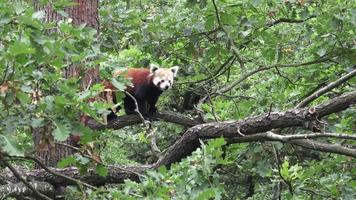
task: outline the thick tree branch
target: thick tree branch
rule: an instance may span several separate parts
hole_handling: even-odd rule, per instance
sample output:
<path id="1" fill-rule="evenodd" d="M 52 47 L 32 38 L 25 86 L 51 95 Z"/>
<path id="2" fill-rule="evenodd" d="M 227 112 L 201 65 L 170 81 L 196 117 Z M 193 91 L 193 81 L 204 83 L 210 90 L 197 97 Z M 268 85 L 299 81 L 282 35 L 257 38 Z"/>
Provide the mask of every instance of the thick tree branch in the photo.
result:
<path id="1" fill-rule="evenodd" d="M 109 172 L 107 177 L 102 177 L 96 174 L 94 170 L 89 170 L 88 174 L 84 175 L 80 174 L 76 168 L 56 169 L 52 170 L 93 185 L 103 185 L 107 183 L 121 183 L 126 179 L 130 179 L 135 181 L 139 181 L 139 175 L 150 169 L 154 169 L 164 165 L 169 165 L 180 160 L 195 150 L 200 146 L 199 139 L 207 139 L 223 137 L 230 141 L 243 142 L 244 139 L 253 137 L 257 134 L 261 134 L 276 128 L 297 127 L 302 127 L 305 123 L 313 121 L 333 113 L 339 112 L 346 109 L 351 106 L 356 104 L 356 92 L 350 92 L 330 100 L 317 106 L 311 112 L 309 108 L 293 109 L 283 112 L 277 112 L 267 113 L 257 116 L 235 121 L 218 122 L 199 124 L 188 129 L 180 139 L 179 139 L 163 153 L 161 158 L 156 163 L 149 165 L 144 165 L 132 167 L 119 167 L 109 166 L 108 169 Z M 320 151 L 327 152 L 356 157 L 355 150 L 337 145 L 313 141 L 309 139 L 299 139 L 298 136 L 291 136 L 292 140 L 282 140 L 282 142 L 286 142 L 312 149 Z M 34 180 L 47 182 L 53 185 L 67 185 L 74 183 L 63 178 L 54 175 L 43 170 L 37 170 L 26 173 L 27 177 Z M 338 137 L 350 139 L 354 139 L 354 136 L 339 135 Z M 138 123 L 141 120 L 137 117 Z M 315 134 L 310 137 L 316 137 Z M 328 136 L 334 136 L 332 133 Z"/>
<path id="2" fill-rule="evenodd" d="M 256 117 L 252 117 L 238 121 L 206 123 L 197 125 L 187 130 L 184 135 L 169 148 L 158 162 L 157 165 L 168 165 L 178 161 L 188 155 L 199 146 L 199 139 L 206 139 L 222 137 L 229 139 L 230 138 L 242 137 L 244 135 L 249 135 L 269 131 L 276 128 L 284 128 L 289 127 L 304 126 L 305 123 L 310 122 L 330 114 L 344 110 L 350 106 L 356 104 L 356 92 L 350 92 L 330 100 L 325 103 L 318 105 L 311 114 L 308 108 L 300 109 L 292 109 L 285 112 L 278 112 L 266 113 Z"/>
<path id="3" fill-rule="evenodd" d="M 142 123 L 142 119 L 138 116 L 133 114 L 132 115 L 128 115 L 120 116 L 113 120 L 108 122 L 108 125 L 98 124 L 95 120 L 91 119 L 88 120 L 87 125 L 91 128 L 96 130 L 100 130 L 108 128 L 109 129 L 120 129 L 126 126 L 128 126 Z M 165 112 L 161 111 L 163 112 L 158 112 L 153 115 L 152 117 L 157 120 L 159 119 L 168 122 L 190 127 L 199 124 L 203 123 L 203 121 L 186 116 L 185 115 L 174 112 Z"/>
<path id="4" fill-rule="evenodd" d="M 354 69 L 354 70 L 343 76 L 337 80 L 318 90 L 306 98 L 298 104 L 295 108 L 302 108 L 309 104 L 311 102 L 318 98 L 320 96 L 328 92 L 344 83 L 352 78 L 356 76 L 356 69 Z"/>
<path id="5" fill-rule="evenodd" d="M 40 199 L 48 200 L 52 199 L 51 198 L 43 194 L 36 190 L 36 188 L 24 178 L 20 175 L 18 171 L 6 160 L 1 152 L 0 153 L 0 160 L 2 164 L 3 165 L 9 169 L 17 179 L 23 183 L 34 195 Z"/>
<path id="6" fill-rule="evenodd" d="M 24 183 L 20 182 L 20 183 L 11 184 L 3 185 L 0 186 L 0 199 L 3 199 L 11 197 L 17 198 L 23 196 L 33 196 L 33 191 L 28 188 Z M 52 194 L 54 191 L 54 189 L 52 185 L 46 182 L 42 182 L 32 181 L 30 183 L 36 191 L 38 191 L 45 194 Z"/>

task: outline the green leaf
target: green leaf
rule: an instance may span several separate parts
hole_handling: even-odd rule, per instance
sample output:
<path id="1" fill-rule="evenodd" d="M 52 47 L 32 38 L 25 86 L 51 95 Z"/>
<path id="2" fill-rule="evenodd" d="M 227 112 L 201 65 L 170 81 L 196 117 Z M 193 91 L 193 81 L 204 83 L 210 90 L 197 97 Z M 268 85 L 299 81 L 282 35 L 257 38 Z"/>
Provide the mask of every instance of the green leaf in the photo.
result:
<path id="1" fill-rule="evenodd" d="M 97 174 L 103 177 L 106 177 L 108 174 L 108 169 L 104 166 L 99 164 L 96 166 L 96 170 Z"/>
<path id="2" fill-rule="evenodd" d="M 60 141 L 64 141 L 69 137 L 70 133 L 70 129 L 68 125 L 64 124 L 63 123 L 59 121 L 55 121 L 54 123 L 56 127 L 57 128 L 53 131 L 52 135 L 53 134 L 55 140 Z"/>
<path id="3" fill-rule="evenodd" d="M 31 87 L 27 85 L 22 85 L 21 87 L 21 91 L 27 93 L 32 93 L 33 91 Z"/>
<path id="4" fill-rule="evenodd" d="M 221 21 L 223 24 L 232 25 L 235 23 L 235 17 L 231 15 L 228 13 L 221 13 L 221 15 L 220 13 Z"/>
<path id="5" fill-rule="evenodd" d="M 68 156 L 68 157 L 61 159 L 57 164 L 57 165 L 59 168 L 63 168 L 68 166 L 75 165 L 77 161 L 76 160 L 74 156 Z"/>
<path id="6" fill-rule="evenodd" d="M 45 124 L 45 119 L 43 118 L 34 118 L 33 120 L 32 118 L 31 125 L 33 128 L 43 127 L 46 123 Z"/>
<path id="7" fill-rule="evenodd" d="M 116 80 L 118 79 L 113 78 L 112 77 L 111 82 L 119 91 L 124 91 L 126 89 L 126 85 L 123 83 Z"/>
<path id="8" fill-rule="evenodd" d="M 76 159 L 80 164 L 85 165 L 89 163 L 90 161 L 90 159 L 86 157 L 79 155 Z"/>
<path id="9" fill-rule="evenodd" d="M 211 189 L 207 189 L 204 191 L 199 193 L 197 197 L 196 196 L 195 200 L 204 200 L 211 199 L 215 197 L 215 192 L 214 190 L 210 188 Z"/>
<path id="10" fill-rule="evenodd" d="M 320 48 L 317 52 L 317 54 L 321 57 L 325 55 L 326 53 L 326 49 L 324 48 Z"/>
<path id="11" fill-rule="evenodd" d="M 285 160 L 282 165 L 280 170 L 281 170 L 280 172 L 283 177 L 288 180 L 290 180 L 289 165 L 289 164 L 288 160 Z"/>
<path id="12" fill-rule="evenodd" d="M 31 102 L 31 99 L 28 94 L 22 92 L 18 92 L 16 93 L 16 97 L 21 103 L 22 104 L 27 104 Z"/>
<path id="13" fill-rule="evenodd" d="M 45 11 L 43 10 L 39 10 L 41 11 L 38 11 L 32 14 L 32 18 L 36 19 L 40 19 L 39 20 L 45 17 Z"/>
<path id="14" fill-rule="evenodd" d="M 0 149 L 4 151 L 10 155 L 11 156 L 23 156 L 24 154 L 24 152 L 19 149 L 16 144 L 17 144 L 16 142 L 12 141 L 5 136 L 0 134 L 0 138 L 4 138 L 2 139 L 0 139 Z"/>
<path id="15" fill-rule="evenodd" d="M 16 56 L 16 55 L 25 54 L 30 54 L 35 52 L 35 49 L 33 48 L 29 45 L 28 44 L 17 41 L 12 45 L 10 46 L 9 51 L 10 54 Z"/>
<path id="16" fill-rule="evenodd" d="M 208 16 L 205 23 L 205 29 L 209 30 L 213 28 L 214 26 L 215 20 L 215 16 Z"/>

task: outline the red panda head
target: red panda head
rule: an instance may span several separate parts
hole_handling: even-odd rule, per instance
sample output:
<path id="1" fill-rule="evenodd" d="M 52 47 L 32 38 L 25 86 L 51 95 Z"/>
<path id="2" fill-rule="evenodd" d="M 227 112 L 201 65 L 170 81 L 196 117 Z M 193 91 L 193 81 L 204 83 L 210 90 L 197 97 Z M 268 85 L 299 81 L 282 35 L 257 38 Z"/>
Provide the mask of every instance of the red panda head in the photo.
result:
<path id="1" fill-rule="evenodd" d="M 172 67 L 167 69 L 168 68 L 161 68 L 158 66 L 154 64 L 151 64 L 150 67 L 150 72 L 152 77 L 152 81 L 154 85 L 160 89 L 162 91 L 164 91 L 169 89 L 172 87 L 174 79 L 174 77 L 176 77 L 179 67 L 177 66 Z"/>

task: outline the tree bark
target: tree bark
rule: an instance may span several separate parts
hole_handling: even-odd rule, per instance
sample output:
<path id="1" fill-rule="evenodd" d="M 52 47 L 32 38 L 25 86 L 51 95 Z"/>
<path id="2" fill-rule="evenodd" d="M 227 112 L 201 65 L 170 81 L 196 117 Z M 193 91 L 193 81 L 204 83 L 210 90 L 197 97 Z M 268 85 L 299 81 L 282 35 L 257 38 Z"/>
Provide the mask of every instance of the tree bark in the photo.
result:
<path id="1" fill-rule="evenodd" d="M 35 146 L 39 148 L 36 149 L 36 154 L 42 161 L 46 166 L 51 166 L 53 167 L 57 165 L 58 161 L 67 156 L 73 154 L 73 150 L 60 145 L 55 145 L 53 142 L 53 138 L 50 134 L 54 128 L 50 125 L 45 127 L 37 128 L 32 129 L 33 137 Z M 72 19 L 72 23 L 75 25 L 87 24 L 85 25 L 96 29 L 98 33 L 99 31 L 98 0 L 75 0 L 76 6 L 68 7 L 63 10 L 68 14 L 68 17 Z M 83 73 L 84 75 L 82 79 L 82 88 L 86 88 L 90 84 L 95 83 L 99 81 L 99 72 L 98 67 L 87 69 L 83 67 L 75 65 L 72 65 L 64 70 L 64 78 L 76 77 Z M 42 10 L 45 11 L 45 15 L 44 22 L 57 22 L 61 20 L 65 20 L 63 16 L 56 12 L 50 4 L 46 5 L 41 5 L 38 1 L 34 0 L 34 6 L 36 11 Z M 67 143 L 73 146 L 73 142 L 69 138 L 66 142 Z M 51 30 L 48 32 L 55 31 L 57 30 Z"/>

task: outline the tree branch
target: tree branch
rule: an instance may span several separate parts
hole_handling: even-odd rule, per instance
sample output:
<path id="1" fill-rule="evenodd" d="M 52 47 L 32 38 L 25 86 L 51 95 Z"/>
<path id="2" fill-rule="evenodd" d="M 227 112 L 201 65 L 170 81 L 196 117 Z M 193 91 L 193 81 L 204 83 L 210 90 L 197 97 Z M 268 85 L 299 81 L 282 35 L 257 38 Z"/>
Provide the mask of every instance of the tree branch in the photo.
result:
<path id="1" fill-rule="evenodd" d="M 29 196 L 33 195 L 33 194 L 32 190 L 27 187 L 23 182 L 21 182 L 19 183 L 3 185 L 0 186 L 0 199 L 5 199 L 9 197 L 13 197 L 18 199 L 18 197 L 25 196 Z M 54 189 L 54 187 L 50 184 L 46 182 L 43 182 L 31 181 L 31 184 L 36 191 L 40 191 L 39 192 L 48 194 L 53 193 Z"/>
<path id="2" fill-rule="evenodd" d="M 318 105 L 311 114 L 308 108 L 298 109 L 292 109 L 285 112 L 278 112 L 266 113 L 259 116 L 247 118 L 239 121 L 218 122 L 201 124 L 195 126 L 187 130 L 184 135 L 171 146 L 167 150 L 157 164 L 160 165 L 168 165 L 178 161 L 188 155 L 198 147 L 199 147 L 199 139 L 206 139 L 222 137 L 229 139 L 230 138 L 242 137 L 244 135 L 249 135 L 269 131 L 276 128 L 281 128 L 302 126 L 306 123 L 316 120 L 317 117 L 320 118 L 330 114 L 344 110 L 350 106 L 356 104 L 356 92 L 350 92 L 330 100 L 325 103 Z M 343 154 L 347 156 L 351 154 Z"/>
<path id="3" fill-rule="evenodd" d="M 41 193 L 34 188 L 26 179 L 22 177 L 16 169 L 6 160 L 1 152 L 0 153 L 0 159 L 3 165 L 9 169 L 17 179 L 23 183 L 27 188 L 32 191 L 34 195 L 40 199 L 50 200 L 53 199 Z"/>
<path id="4" fill-rule="evenodd" d="M 276 134 L 268 130 L 268 132 L 250 135 L 243 137 L 237 137 L 230 140 L 229 139 L 229 143 L 240 143 L 262 141 L 278 141 L 293 144 L 307 148 L 324 152 L 333 153 L 350 156 L 356 158 L 356 150 L 354 149 L 332 144 L 319 142 L 312 140 L 308 140 L 312 138 L 327 137 L 331 137 L 347 139 L 351 139 L 355 140 L 356 136 L 343 134 L 326 133 L 312 134 L 292 135 L 288 135 L 290 136 Z"/>
<path id="5" fill-rule="evenodd" d="M 95 121 L 96 120 L 90 119 L 88 120 L 87 125 L 91 128 L 97 130 L 102 130 L 107 128 L 116 130 L 128 126 L 142 123 L 142 121 L 140 117 L 134 114 L 129 115 L 119 116 L 117 118 L 111 121 L 109 121 L 107 125 L 100 124 Z M 174 112 L 161 111 L 163 112 L 158 112 L 153 115 L 152 118 L 156 120 L 157 119 L 159 119 L 168 122 L 190 127 L 199 124 L 204 123 L 202 120 L 198 119 L 194 119 L 185 115 Z"/>
<path id="6" fill-rule="evenodd" d="M 135 181 L 139 181 L 139 175 L 150 169 L 155 169 L 163 165 L 168 166 L 176 162 L 189 155 L 200 146 L 199 139 L 209 139 L 222 137 L 226 138 L 229 142 L 242 142 L 247 141 L 247 138 L 257 137 L 256 135 L 269 131 L 276 128 L 297 127 L 303 127 L 305 123 L 313 121 L 333 113 L 339 112 L 346 109 L 351 106 L 356 104 L 356 92 L 350 92 L 330 100 L 315 107 L 311 113 L 309 108 L 293 109 L 282 112 L 277 112 L 265 113 L 261 115 L 244 119 L 237 121 L 216 122 L 200 124 L 195 125 L 187 130 L 180 139 L 179 139 L 163 153 L 161 158 L 155 164 L 126 167 L 122 167 L 108 166 L 108 177 L 102 177 L 96 174 L 94 170 L 90 170 L 87 174 L 83 175 L 79 173 L 78 169 L 72 167 L 64 169 L 52 169 L 57 172 L 96 186 L 108 183 L 121 183 L 126 179 L 130 179 Z M 300 136 L 292 136 L 286 141 L 281 141 L 320 151 L 327 152 L 356 157 L 355 150 L 337 145 L 313 141 L 306 139 L 299 139 Z M 49 173 L 44 170 L 35 170 L 26 173 L 27 177 L 34 180 L 47 182 L 56 185 L 66 185 L 73 184 L 73 182 L 54 175 Z M 341 138 L 354 139 L 354 136 L 339 135 L 326 133 L 332 137 Z M 137 123 L 141 123 L 139 117 L 137 117 Z M 192 125 L 195 120 L 188 120 Z M 315 133 L 311 137 L 317 137 Z"/>
<path id="7" fill-rule="evenodd" d="M 309 104 L 311 102 L 318 98 L 320 96 L 326 93 L 339 86 L 345 82 L 356 76 L 356 69 L 354 69 L 354 70 L 343 76 L 337 80 L 318 90 L 306 98 L 298 104 L 295 108 L 302 108 Z"/>

